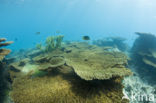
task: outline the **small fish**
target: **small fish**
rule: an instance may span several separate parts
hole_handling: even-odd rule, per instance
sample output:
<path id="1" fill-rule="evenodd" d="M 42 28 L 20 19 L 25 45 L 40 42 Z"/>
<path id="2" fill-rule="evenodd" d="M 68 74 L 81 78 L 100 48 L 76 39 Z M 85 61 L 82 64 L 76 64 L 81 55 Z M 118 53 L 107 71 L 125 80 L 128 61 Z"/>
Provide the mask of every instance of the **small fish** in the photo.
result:
<path id="1" fill-rule="evenodd" d="M 85 40 L 90 40 L 90 37 L 88 36 L 83 36 L 82 39 Z"/>
<path id="2" fill-rule="evenodd" d="M 36 35 L 40 35 L 40 32 L 36 32 Z"/>

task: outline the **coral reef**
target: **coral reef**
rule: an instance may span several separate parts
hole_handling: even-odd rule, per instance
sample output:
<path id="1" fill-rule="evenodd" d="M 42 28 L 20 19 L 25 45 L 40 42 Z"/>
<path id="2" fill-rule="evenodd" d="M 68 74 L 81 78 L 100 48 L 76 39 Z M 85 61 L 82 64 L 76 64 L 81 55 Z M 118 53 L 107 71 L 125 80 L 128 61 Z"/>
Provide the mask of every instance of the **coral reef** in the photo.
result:
<path id="1" fill-rule="evenodd" d="M 16 103 L 75 103 L 128 103 L 128 101 L 122 100 L 123 93 L 122 92 L 123 87 L 122 83 L 123 77 L 133 74 L 126 66 L 127 64 L 127 57 L 123 53 L 119 52 L 107 51 L 106 48 L 100 47 L 94 45 L 90 45 L 87 43 L 82 43 L 74 42 L 69 44 L 63 44 L 61 49 L 54 49 L 50 52 L 41 54 L 37 56 L 26 58 L 20 61 L 9 64 L 10 66 L 10 77 L 13 82 L 13 88 L 10 94 L 12 100 Z M 48 40 L 51 41 L 51 39 Z"/>
<path id="2" fill-rule="evenodd" d="M 155 46 L 156 42 L 156 36 L 150 33 L 143 33 L 137 32 L 135 33 L 139 36 L 135 41 L 131 51 L 132 51 L 132 56 L 131 54 L 132 60 L 137 67 L 138 69 L 138 71 L 142 71 L 143 72 L 139 72 L 140 76 L 149 78 L 149 82 L 150 80 L 152 84 L 155 80 L 154 79 L 156 76 L 155 77 L 156 69 L 156 44 Z M 156 83 L 156 82 L 154 83 L 155 85 Z"/>
<path id="3" fill-rule="evenodd" d="M 58 35 L 60 36 L 56 36 L 56 46 L 54 47 L 59 48 L 60 48 L 64 37 L 63 35 Z"/>
<path id="4" fill-rule="evenodd" d="M 132 49 L 134 56 L 135 54 L 138 58 L 142 59 L 142 61 L 146 64 L 150 65 L 156 68 L 155 64 L 156 60 L 156 44 L 155 46 L 156 42 L 156 37 L 152 34 L 148 33 L 144 33 L 136 32 L 137 35 L 139 35 L 138 39 L 136 40 Z"/>
<path id="5" fill-rule="evenodd" d="M 40 50 L 44 49 L 42 47 L 42 43 L 38 43 L 40 44 L 36 44 L 36 48 Z"/>
<path id="6" fill-rule="evenodd" d="M 56 68 L 65 64 L 65 61 L 63 57 L 55 56 L 51 57 L 38 57 L 40 58 L 37 57 L 34 59 L 35 63 L 36 61 L 39 66 L 39 68 L 37 69 L 45 71 L 50 71 L 52 69 Z"/>
<path id="7" fill-rule="evenodd" d="M 0 61 L 2 61 L 4 57 L 10 53 L 11 51 L 12 50 L 5 49 L 1 48 L 3 49 L 0 49 Z M 4 38 L 0 38 L 0 47 L 7 46 L 13 43 L 12 41 L 6 42 L 5 43 L 6 39 Z"/>
<path id="8" fill-rule="evenodd" d="M 93 44 L 100 46 L 107 46 L 119 49 L 120 51 L 124 51 L 123 52 L 128 50 L 128 45 L 125 43 L 126 39 L 121 37 L 107 37 L 109 38 L 105 38 L 96 40 L 93 41 Z"/>
<path id="9" fill-rule="evenodd" d="M 59 35 L 57 36 L 53 36 L 47 37 L 46 42 L 45 51 L 48 52 L 61 47 L 62 42 L 64 37 L 63 35 Z"/>
<path id="10" fill-rule="evenodd" d="M 6 76 L 5 63 L 2 61 L 6 55 L 7 55 L 12 51 L 7 49 L 1 48 L 0 51 L 0 101 L 1 103 L 5 101 L 5 98 L 7 94 L 8 84 L 6 80 L 6 77 L 4 76 Z M 12 41 L 6 42 L 5 43 L 6 39 L 4 38 L 0 38 L 0 47 L 7 46 L 13 43 Z"/>
<path id="11" fill-rule="evenodd" d="M 131 74 L 130 70 L 125 68 L 125 66 L 127 63 L 127 59 L 125 55 L 123 53 L 119 52 L 110 52 L 102 50 L 96 51 L 93 50 L 95 49 L 91 49 L 88 51 L 89 50 L 84 50 L 80 52 L 78 50 L 71 53 L 67 55 L 66 56 L 66 61 L 67 65 L 72 66 L 70 67 L 74 67 L 73 68 L 77 75 L 78 75 L 82 78 L 86 80 L 90 80 L 97 79 L 101 80 L 108 79 L 115 77 L 119 77 L 131 75 Z"/>
<path id="12" fill-rule="evenodd" d="M 116 82 L 117 80 L 121 81 L 121 78 L 115 78 L 110 80 L 100 81 L 95 81 L 87 82 L 83 80 L 82 80 L 71 73 L 72 70 L 66 70 L 64 69 L 69 69 L 68 67 L 66 68 L 60 68 L 60 70 L 54 74 L 54 72 L 50 73 L 46 76 L 42 77 L 37 77 L 32 79 L 28 76 L 26 77 L 16 78 L 13 83 L 13 90 L 10 94 L 12 98 L 12 100 L 16 103 L 29 103 L 27 102 L 34 103 L 82 103 L 122 103 L 122 95 L 123 97 L 122 90 L 123 86 L 120 83 Z M 66 72 L 66 73 L 61 72 L 63 71 Z M 127 103 L 129 102 L 124 102 Z"/>
<path id="13" fill-rule="evenodd" d="M 42 43 L 40 43 L 36 45 L 36 49 L 37 49 L 43 52 L 50 52 L 56 49 L 57 49 L 61 48 L 63 39 L 65 37 L 63 35 L 59 35 L 57 36 L 51 36 L 47 37 L 45 42 L 45 46 L 42 45 Z"/>
<path id="14" fill-rule="evenodd" d="M 46 45 L 45 50 L 46 52 L 54 50 L 55 46 L 55 37 L 53 36 L 49 36 L 51 37 L 47 37 L 46 41 Z"/>

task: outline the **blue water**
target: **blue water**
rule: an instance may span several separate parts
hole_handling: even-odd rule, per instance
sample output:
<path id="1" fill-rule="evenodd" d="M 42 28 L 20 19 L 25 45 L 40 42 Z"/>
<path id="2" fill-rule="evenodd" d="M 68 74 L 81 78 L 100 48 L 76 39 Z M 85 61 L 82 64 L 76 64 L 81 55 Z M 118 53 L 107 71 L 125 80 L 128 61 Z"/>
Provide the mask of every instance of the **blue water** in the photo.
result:
<path id="1" fill-rule="evenodd" d="M 34 47 L 36 43 L 43 41 L 47 36 L 51 35 L 55 35 L 54 31 L 58 30 L 62 32 L 65 36 L 65 40 L 81 40 L 82 35 L 89 35 L 92 40 L 110 36 L 122 36 L 128 39 L 127 43 L 132 44 L 137 35 L 133 33 L 137 31 L 142 32 L 147 32 L 156 33 L 155 27 L 156 27 L 156 0 L 0 0 L 0 37 L 5 37 L 9 40 L 13 40 L 18 39 L 14 44 L 9 47 L 14 50 L 23 48 L 27 48 Z M 34 34 L 38 31 L 42 33 L 39 35 Z"/>

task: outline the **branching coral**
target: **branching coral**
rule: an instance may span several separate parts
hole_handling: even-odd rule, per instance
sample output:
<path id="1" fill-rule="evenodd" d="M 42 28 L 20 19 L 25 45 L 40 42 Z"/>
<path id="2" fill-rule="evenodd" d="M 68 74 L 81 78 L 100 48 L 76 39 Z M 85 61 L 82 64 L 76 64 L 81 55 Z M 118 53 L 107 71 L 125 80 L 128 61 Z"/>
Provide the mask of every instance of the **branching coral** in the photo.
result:
<path id="1" fill-rule="evenodd" d="M 5 49 L 1 48 L 3 49 L 0 49 L 0 61 L 2 61 L 4 57 L 10 53 L 11 51 L 12 50 Z M 6 42 L 5 43 L 6 39 L 4 38 L 0 38 L 0 47 L 7 46 L 13 43 L 12 41 Z"/>
<path id="2" fill-rule="evenodd" d="M 62 43 L 63 39 L 64 36 L 62 35 L 58 35 L 60 36 L 51 36 L 46 39 L 46 44 L 45 51 L 48 52 L 53 50 L 57 48 L 60 48 Z"/>
<path id="3" fill-rule="evenodd" d="M 47 37 L 46 41 L 46 45 L 45 50 L 46 52 L 54 50 L 55 46 L 55 37 L 53 36 L 49 36 L 51 37 Z"/>
<path id="4" fill-rule="evenodd" d="M 64 37 L 63 35 L 60 35 L 56 37 L 56 48 L 60 48 Z"/>
<path id="5" fill-rule="evenodd" d="M 36 45 L 36 48 L 42 51 L 43 48 L 41 43 L 40 43 Z"/>

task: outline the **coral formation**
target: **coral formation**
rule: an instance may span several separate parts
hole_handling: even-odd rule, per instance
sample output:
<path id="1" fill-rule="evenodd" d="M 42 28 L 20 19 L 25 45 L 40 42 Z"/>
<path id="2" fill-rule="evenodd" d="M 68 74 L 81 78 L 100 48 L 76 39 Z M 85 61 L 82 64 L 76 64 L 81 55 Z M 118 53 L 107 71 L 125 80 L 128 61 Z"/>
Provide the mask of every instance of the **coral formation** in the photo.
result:
<path id="1" fill-rule="evenodd" d="M 133 55 L 134 55 L 133 57 L 141 60 L 138 62 L 143 62 L 148 65 L 152 66 L 156 68 L 155 64 L 156 65 L 155 61 L 156 63 L 156 44 L 155 46 L 156 42 L 156 37 L 152 34 L 148 33 L 144 33 L 136 32 L 137 36 L 138 34 L 139 36 L 134 43 L 134 45 L 132 49 Z"/>
<path id="2" fill-rule="evenodd" d="M 101 80 L 108 79 L 115 77 L 117 77 L 126 76 L 131 74 L 130 70 L 125 68 L 125 66 L 127 63 L 127 59 L 125 55 L 119 52 L 110 52 L 104 51 L 94 52 L 91 50 L 89 51 L 87 51 L 79 52 L 79 56 L 78 54 L 77 56 L 78 52 L 76 52 L 71 55 L 67 55 L 67 57 L 66 61 L 67 65 L 68 65 L 72 66 L 74 70 L 77 74 L 78 75 L 82 78 L 86 80 L 90 80 L 97 79 Z"/>
<path id="3" fill-rule="evenodd" d="M 60 36 L 56 36 L 56 46 L 54 47 L 59 48 L 60 48 L 64 37 L 63 35 L 58 35 Z"/>
<path id="4" fill-rule="evenodd" d="M 54 50 L 55 46 L 55 37 L 53 36 L 49 36 L 51 37 L 47 37 L 46 41 L 46 45 L 45 50 L 46 52 Z"/>
<path id="5" fill-rule="evenodd" d="M 107 37 L 109 38 L 105 38 L 96 40 L 93 41 L 93 44 L 100 46 L 107 46 L 115 48 L 118 48 L 119 50 L 124 52 L 124 51 L 128 50 L 128 45 L 125 43 L 126 39 L 121 37 Z"/>
<path id="6" fill-rule="evenodd" d="M 156 77 L 155 75 L 156 71 L 156 44 L 155 46 L 156 42 L 156 36 L 150 33 L 143 33 L 137 32 L 135 33 L 139 36 L 135 41 L 131 51 L 132 51 L 132 56 L 131 54 L 132 60 L 137 67 L 138 73 L 139 73 L 141 77 L 148 77 L 145 79 L 147 79 L 152 82 L 149 83 L 155 84 L 156 83 L 154 78 Z M 140 72 L 141 71 L 143 72 Z"/>
<path id="7" fill-rule="evenodd" d="M 3 49 L 0 49 L 0 61 L 2 61 L 4 57 L 10 53 L 11 51 L 12 50 L 5 49 L 1 48 Z M 13 43 L 12 41 L 6 42 L 5 43 L 6 39 L 4 38 L 0 38 L 0 47 L 7 46 Z"/>
<path id="8" fill-rule="evenodd" d="M 8 85 L 6 84 L 8 84 L 5 77 L 6 75 L 5 76 L 6 72 L 5 67 L 5 63 L 2 62 L 4 61 L 2 61 L 6 55 L 7 55 L 12 51 L 7 49 L 1 48 L 0 51 L 0 101 L 1 103 L 6 100 L 5 99 L 5 98 L 7 94 Z M 0 38 L 0 47 L 7 46 L 13 43 L 12 41 L 6 42 L 5 43 L 6 39 L 4 38 Z"/>
<path id="9" fill-rule="evenodd" d="M 130 70 L 125 67 L 127 64 L 127 58 L 122 52 L 117 52 L 107 51 L 106 48 L 100 47 L 94 45 L 90 45 L 87 43 L 82 43 L 74 42 L 69 44 L 63 44 L 61 49 L 54 49 L 50 52 L 41 54 L 37 56 L 31 57 L 27 60 L 23 59 L 22 61 L 16 62 L 10 64 L 10 75 L 12 79 L 13 83 L 13 89 L 10 94 L 12 100 L 16 103 L 29 103 L 27 102 L 34 103 L 124 103 L 122 99 L 122 91 L 123 87 L 121 83 L 124 77 L 132 74 Z M 22 74 L 24 69 L 28 70 L 25 75 Z M 36 65 L 36 67 L 29 66 L 31 65 Z M 11 69 L 11 66 L 15 68 L 15 69 Z M 21 71 L 14 71 L 16 69 Z M 49 38 L 48 41 L 52 41 Z M 34 70 L 29 68 L 34 68 Z M 126 100 L 125 103 L 128 103 Z"/>
<path id="10" fill-rule="evenodd" d="M 51 36 L 47 37 L 45 42 L 45 46 L 42 45 L 42 43 L 37 44 L 36 47 L 37 49 L 43 52 L 43 51 L 46 52 L 50 52 L 56 49 L 61 48 L 63 39 L 65 37 L 63 35 L 59 35 L 57 36 Z"/>
<path id="11" fill-rule="evenodd" d="M 64 103 L 122 103 L 122 95 L 123 97 L 122 90 L 123 86 L 119 83 L 114 81 L 118 80 L 117 79 L 121 80 L 121 78 L 115 78 L 110 80 L 100 81 L 95 81 L 87 82 L 76 77 L 68 71 L 67 74 L 66 74 L 62 72 L 58 72 L 54 74 L 48 74 L 47 76 L 34 78 L 32 79 L 28 77 L 23 77 L 15 79 L 13 83 L 13 90 L 10 94 L 12 98 L 12 100 L 16 103 Z M 61 69 L 62 71 L 66 71 L 63 67 L 63 70 Z M 124 102 L 127 103 L 129 102 Z"/>
<path id="12" fill-rule="evenodd" d="M 41 70 L 46 71 L 44 70 L 49 71 L 52 69 L 56 68 L 65 64 L 65 61 L 63 57 L 58 56 L 55 56 L 51 57 L 44 57 L 38 58 L 37 56 L 35 60 L 39 66 L 39 68 L 37 69 Z"/>
<path id="13" fill-rule="evenodd" d="M 59 35 L 57 36 L 53 36 L 47 37 L 46 42 L 45 51 L 48 52 L 53 50 L 57 48 L 60 48 L 64 37 L 63 35 Z"/>
<path id="14" fill-rule="evenodd" d="M 36 45 L 36 48 L 40 50 L 42 50 L 42 43 L 40 43 Z"/>

